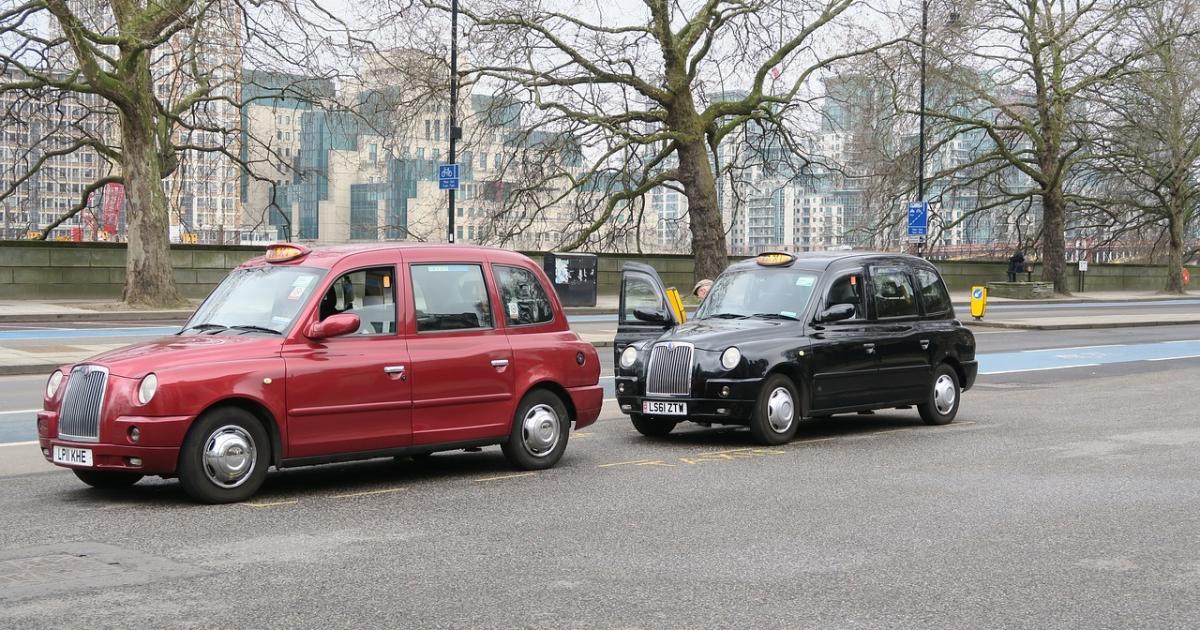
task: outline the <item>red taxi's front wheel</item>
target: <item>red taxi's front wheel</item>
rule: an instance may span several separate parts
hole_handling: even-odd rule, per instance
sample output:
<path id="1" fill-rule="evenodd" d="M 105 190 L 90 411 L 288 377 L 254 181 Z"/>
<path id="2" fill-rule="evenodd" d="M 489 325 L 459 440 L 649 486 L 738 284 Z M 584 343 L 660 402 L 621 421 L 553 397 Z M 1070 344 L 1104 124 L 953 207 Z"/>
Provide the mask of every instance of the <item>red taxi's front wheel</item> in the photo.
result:
<path id="1" fill-rule="evenodd" d="M 228 407 L 216 409 L 204 414 L 189 430 L 180 455 L 178 474 L 181 484 L 188 495 L 197 501 L 205 503 L 225 503 L 243 501 L 256 493 L 265 479 L 270 460 L 270 445 L 265 429 L 256 417 L 243 409 Z"/>

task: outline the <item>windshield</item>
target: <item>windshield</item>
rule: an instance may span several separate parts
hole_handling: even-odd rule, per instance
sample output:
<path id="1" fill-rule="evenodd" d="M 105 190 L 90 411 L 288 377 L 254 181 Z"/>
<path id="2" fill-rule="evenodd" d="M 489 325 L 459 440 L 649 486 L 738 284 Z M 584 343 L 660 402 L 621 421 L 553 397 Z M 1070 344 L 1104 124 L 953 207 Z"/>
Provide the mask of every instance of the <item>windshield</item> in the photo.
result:
<path id="1" fill-rule="evenodd" d="M 816 286 L 817 273 L 809 271 L 775 267 L 771 268 L 758 268 L 724 273 L 716 281 L 697 312 L 696 319 L 725 318 L 800 319 Z"/>
<path id="2" fill-rule="evenodd" d="M 300 310 L 317 287 L 326 270 L 306 267 L 265 265 L 235 270 L 218 286 L 185 326 L 181 334 L 252 334 L 285 334 Z"/>

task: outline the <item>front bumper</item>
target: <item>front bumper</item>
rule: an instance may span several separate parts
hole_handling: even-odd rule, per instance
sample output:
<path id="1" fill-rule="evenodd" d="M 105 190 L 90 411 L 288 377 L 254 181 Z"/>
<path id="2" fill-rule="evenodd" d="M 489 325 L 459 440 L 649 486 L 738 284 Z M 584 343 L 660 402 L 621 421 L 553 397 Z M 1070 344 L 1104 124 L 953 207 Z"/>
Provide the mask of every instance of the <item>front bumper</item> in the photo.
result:
<path id="1" fill-rule="evenodd" d="M 618 405 L 624 414 L 642 414 L 642 401 L 661 401 L 685 403 L 687 407 L 687 416 L 649 416 L 672 420 L 742 424 L 747 423 L 752 416 L 762 382 L 761 378 L 743 379 L 708 379 L 693 383 L 693 393 L 700 392 L 698 396 L 645 396 L 636 377 L 616 376 L 615 381 Z M 728 387 L 728 395 L 722 395 Z"/>
<path id="2" fill-rule="evenodd" d="M 67 440 L 57 437 L 57 412 L 43 411 L 37 414 L 39 445 L 46 460 L 61 467 L 132 472 L 159 475 L 173 475 L 176 471 L 180 449 L 192 420 L 192 416 L 147 417 L 135 416 L 122 416 L 102 423 L 99 442 L 88 442 Z M 53 449 L 55 445 L 91 450 L 93 463 L 91 467 L 76 466 L 53 462 Z M 135 444 L 129 436 L 129 428 L 137 426 L 140 432 L 139 439 Z"/>

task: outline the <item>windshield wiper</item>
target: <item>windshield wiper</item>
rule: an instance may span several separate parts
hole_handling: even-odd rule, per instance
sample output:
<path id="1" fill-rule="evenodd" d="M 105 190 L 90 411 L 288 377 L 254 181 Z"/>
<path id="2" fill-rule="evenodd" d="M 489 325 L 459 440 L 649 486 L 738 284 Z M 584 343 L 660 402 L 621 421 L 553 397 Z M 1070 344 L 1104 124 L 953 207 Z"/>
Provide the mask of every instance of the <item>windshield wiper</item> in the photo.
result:
<path id="1" fill-rule="evenodd" d="M 756 313 L 751 317 L 765 319 L 784 319 L 794 321 L 801 321 L 796 317 L 787 315 L 780 313 Z"/>
<path id="2" fill-rule="evenodd" d="M 220 324 L 212 323 L 204 323 L 188 327 L 180 331 L 180 333 L 194 330 L 198 331 L 217 330 L 224 330 L 229 327 Z"/>
<path id="3" fill-rule="evenodd" d="M 282 332 L 271 328 L 249 325 L 237 325 L 230 327 L 232 329 L 248 331 L 261 332 L 274 333 L 272 334 L 282 335 Z"/>
<path id="4" fill-rule="evenodd" d="M 712 315 L 706 315 L 705 319 L 711 318 L 726 319 L 744 319 L 748 317 L 747 315 L 738 314 L 734 313 L 720 313 Z"/>

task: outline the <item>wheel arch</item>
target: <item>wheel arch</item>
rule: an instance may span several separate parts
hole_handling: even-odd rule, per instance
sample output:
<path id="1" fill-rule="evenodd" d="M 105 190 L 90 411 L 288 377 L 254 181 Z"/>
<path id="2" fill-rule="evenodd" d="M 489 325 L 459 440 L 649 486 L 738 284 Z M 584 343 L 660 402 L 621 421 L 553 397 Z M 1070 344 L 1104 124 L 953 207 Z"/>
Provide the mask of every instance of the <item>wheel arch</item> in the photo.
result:
<path id="1" fill-rule="evenodd" d="M 954 370 L 959 382 L 959 388 L 961 389 L 967 381 L 967 375 L 960 361 L 952 355 L 947 355 L 942 359 L 938 365 L 948 365 Z"/>
<path id="2" fill-rule="evenodd" d="M 577 413 L 574 402 L 567 389 L 560 384 L 552 380 L 547 379 L 532 383 L 523 393 L 520 400 L 522 400 L 531 393 L 537 390 L 546 390 L 556 395 L 563 403 L 567 410 L 569 421 L 574 422 L 577 417 Z"/>
<path id="3" fill-rule="evenodd" d="M 809 389 L 805 383 L 804 372 L 799 365 L 787 362 L 781 362 L 769 370 L 764 376 L 764 380 L 775 374 L 780 374 L 788 378 L 796 388 L 800 399 L 801 414 L 806 417 L 811 410 L 811 403 L 809 393 Z"/>
<path id="4" fill-rule="evenodd" d="M 204 415 L 219 409 L 228 407 L 240 409 L 249 413 L 257 419 L 268 434 L 271 445 L 271 464 L 277 467 L 282 459 L 282 439 L 280 429 L 273 413 L 261 402 L 246 397 L 232 396 L 212 402 L 199 413 L 193 423 Z"/>

